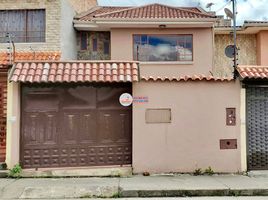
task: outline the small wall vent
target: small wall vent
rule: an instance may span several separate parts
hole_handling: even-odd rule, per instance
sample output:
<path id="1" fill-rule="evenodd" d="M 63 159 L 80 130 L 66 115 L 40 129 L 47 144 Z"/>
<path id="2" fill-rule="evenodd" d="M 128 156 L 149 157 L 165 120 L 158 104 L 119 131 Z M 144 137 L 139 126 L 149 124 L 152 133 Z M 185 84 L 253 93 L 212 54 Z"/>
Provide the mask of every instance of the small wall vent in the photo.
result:
<path id="1" fill-rule="evenodd" d="M 147 109 L 145 115 L 146 124 L 147 123 L 171 123 L 171 109 L 169 108 L 161 108 L 157 109 Z"/>

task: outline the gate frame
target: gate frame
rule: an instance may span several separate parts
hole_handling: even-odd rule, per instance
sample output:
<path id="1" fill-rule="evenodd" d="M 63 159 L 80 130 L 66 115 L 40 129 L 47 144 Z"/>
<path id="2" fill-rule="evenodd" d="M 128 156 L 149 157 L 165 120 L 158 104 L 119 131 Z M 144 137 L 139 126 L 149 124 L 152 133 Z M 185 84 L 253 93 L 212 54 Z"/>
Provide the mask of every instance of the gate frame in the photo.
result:
<path id="1" fill-rule="evenodd" d="M 248 109 L 247 103 L 248 99 L 246 90 L 249 88 L 253 87 L 264 88 L 268 88 L 268 81 L 266 81 L 261 79 L 257 79 L 255 80 L 244 80 L 243 82 L 242 89 L 245 89 L 245 116 L 245 131 L 246 139 L 245 143 L 246 151 L 246 171 L 253 171 L 256 169 L 249 169 L 248 157 L 249 153 L 249 144 L 248 139 L 249 135 L 248 128 L 248 119 L 247 115 Z M 241 109 L 242 107 L 242 101 L 241 102 Z M 244 129 L 241 129 L 241 133 L 243 130 Z M 242 95 L 241 94 L 241 98 L 242 100 Z M 241 125 L 242 127 L 242 122 Z M 256 170 L 258 170 L 257 168 Z"/>

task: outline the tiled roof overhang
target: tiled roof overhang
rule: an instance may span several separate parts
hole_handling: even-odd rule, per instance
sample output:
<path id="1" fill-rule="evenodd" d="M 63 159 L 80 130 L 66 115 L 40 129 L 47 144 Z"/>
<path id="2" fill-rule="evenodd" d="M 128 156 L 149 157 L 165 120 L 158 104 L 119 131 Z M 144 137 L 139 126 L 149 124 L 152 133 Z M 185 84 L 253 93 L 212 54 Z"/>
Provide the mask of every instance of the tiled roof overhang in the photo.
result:
<path id="1" fill-rule="evenodd" d="M 9 80 L 14 82 L 33 83 L 63 83 L 104 82 L 133 82 L 139 80 L 138 74 L 139 70 L 137 62 L 130 62 L 98 61 L 91 62 L 85 61 L 77 61 L 63 62 L 57 61 L 59 62 L 22 62 L 16 63 L 13 67 L 9 76 Z"/>
<path id="2" fill-rule="evenodd" d="M 175 7 L 154 3 L 156 4 L 151 4 L 135 7 L 97 7 L 92 9 L 88 12 L 82 15 L 75 17 L 75 20 L 82 21 L 90 21 L 98 19 L 122 19 L 131 20 L 138 19 L 140 20 L 151 19 L 203 19 L 216 18 L 216 16 L 204 11 L 194 7 Z"/>
<path id="3" fill-rule="evenodd" d="M 232 78 L 214 77 L 214 76 L 196 75 L 190 75 L 192 76 L 187 75 L 186 76 L 172 77 L 158 77 L 160 76 L 155 77 L 151 76 L 147 77 L 142 76 L 141 79 L 141 80 L 146 81 L 161 81 L 176 82 L 197 81 L 221 81 L 219 82 L 227 81 L 231 81 L 234 79 Z"/>
<path id="4" fill-rule="evenodd" d="M 242 65 L 237 67 L 237 70 L 239 74 L 242 79 L 268 79 L 268 66 L 264 66 L 246 65 Z"/>

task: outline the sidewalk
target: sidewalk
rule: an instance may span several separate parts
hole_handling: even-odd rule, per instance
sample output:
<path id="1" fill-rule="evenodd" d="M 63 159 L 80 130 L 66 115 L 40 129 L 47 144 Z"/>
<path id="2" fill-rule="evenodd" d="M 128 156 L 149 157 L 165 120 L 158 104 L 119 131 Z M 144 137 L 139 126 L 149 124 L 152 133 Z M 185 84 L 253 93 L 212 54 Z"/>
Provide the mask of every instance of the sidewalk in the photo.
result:
<path id="1" fill-rule="evenodd" d="M 147 177 L 141 176 L 134 176 L 130 178 L 47 178 L 35 178 L 13 179 L 0 179 L 0 199 L 52 199 L 79 198 L 102 197 L 165 197 L 188 196 L 268 196 L 268 177 L 251 177 L 236 175 L 224 175 L 202 176 L 181 175 L 167 176 L 151 176 Z"/>

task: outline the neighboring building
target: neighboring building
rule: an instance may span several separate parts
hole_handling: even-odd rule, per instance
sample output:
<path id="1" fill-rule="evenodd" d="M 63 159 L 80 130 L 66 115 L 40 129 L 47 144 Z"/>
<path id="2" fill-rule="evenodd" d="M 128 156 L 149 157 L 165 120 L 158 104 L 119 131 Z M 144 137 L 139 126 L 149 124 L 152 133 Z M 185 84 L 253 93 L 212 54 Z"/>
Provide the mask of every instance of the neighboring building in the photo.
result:
<path id="1" fill-rule="evenodd" d="M 47 60 L 72 59 L 76 59 L 76 33 L 72 25 L 73 18 L 76 14 L 86 10 L 96 5 L 96 0 L 75 0 L 77 1 L 69 0 L 38 0 L 34 1 L 22 0 L 0 0 L 0 84 L 0 163 L 5 161 L 6 137 L 6 111 L 7 71 L 12 65 L 14 61 L 25 60 L 31 60 L 36 61 Z M 10 42 L 10 41 L 14 41 L 14 48 Z"/>
<path id="2" fill-rule="evenodd" d="M 268 169 L 268 156 L 267 152 L 268 144 L 268 130 L 267 125 L 268 121 L 267 100 L 268 88 L 267 90 L 268 66 L 268 61 L 267 57 L 268 51 L 268 21 L 245 21 L 242 27 L 238 27 L 238 48 L 240 49 L 238 53 L 238 61 L 239 63 L 238 70 L 242 84 L 241 95 L 241 129 L 244 140 L 244 144 L 241 148 L 242 152 L 247 152 L 247 170 L 259 170 Z M 215 53 L 216 51 L 214 73 L 226 76 L 232 76 L 232 59 L 228 59 L 224 54 L 224 50 L 226 46 L 232 43 L 230 33 L 232 31 L 232 27 L 228 26 L 223 27 L 219 26 L 215 28 L 216 37 L 215 35 Z"/>
<path id="3" fill-rule="evenodd" d="M 239 49 L 238 54 L 238 61 L 239 65 L 267 65 L 268 63 L 267 56 L 264 56 L 268 53 L 267 45 L 268 23 L 264 21 L 245 21 L 243 25 L 237 28 L 237 45 Z M 214 58 L 214 66 L 213 73 L 217 76 L 228 77 L 232 77 L 233 71 L 233 60 L 225 55 L 225 49 L 228 45 L 233 44 L 232 28 L 230 25 L 224 26 L 219 25 L 215 27 L 215 35 Z"/>

